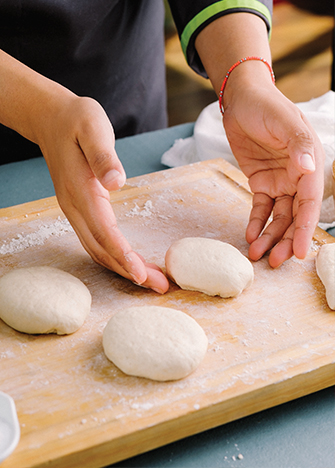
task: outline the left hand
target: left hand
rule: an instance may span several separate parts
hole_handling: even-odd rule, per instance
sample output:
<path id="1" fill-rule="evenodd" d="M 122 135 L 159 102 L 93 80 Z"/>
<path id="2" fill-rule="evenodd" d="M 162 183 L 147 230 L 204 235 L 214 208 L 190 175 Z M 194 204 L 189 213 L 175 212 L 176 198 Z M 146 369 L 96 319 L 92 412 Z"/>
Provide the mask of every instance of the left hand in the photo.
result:
<path id="1" fill-rule="evenodd" d="M 250 245 L 249 252 L 250 259 L 257 261 L 268 251 L 272 249 L 269 258 L 269 265 L 276 268 L 293 255 L 300 259 L 306 257 L 319 217 L 323 193 L 323 170 L 324 154 L 322 146 L 315 132 L 300 110 L 270 83 L 263 86 L 235 90 L 227 103 L 223 118 L 223 122 L 230 145 L 241 169 L 248 178 L 253 197 L 253 205 L 246 233 L 246 239 Z M 273 217 L 270 223 L 265 226 L 272 213 Z"/>

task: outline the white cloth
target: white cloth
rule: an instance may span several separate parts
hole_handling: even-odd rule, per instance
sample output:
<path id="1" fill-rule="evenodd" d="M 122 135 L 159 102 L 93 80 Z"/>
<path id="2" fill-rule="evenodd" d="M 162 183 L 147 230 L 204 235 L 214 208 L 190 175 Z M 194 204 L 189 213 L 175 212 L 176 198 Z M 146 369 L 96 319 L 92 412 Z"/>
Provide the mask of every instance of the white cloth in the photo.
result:
<path id="1" fill-rule="evenodd" d="M 162 163 L 170 167 L 175 167 L 215 158 L 223 158 L 238 168 L 238 163 L 232 153 L 222 124 L 222 120 L 217 101 L 204 108 L 195 123 L 193 136 L 185 139 L 178 139 L 170 149 L 163 154 L 162 159 Z M 325 229 L 335 226 L 335 211 L 332 184 L 332 163 L 335 158 L 335 92 L 330 91 L 325 94 L 309 101 L 296 104 L 299 109 L 303 112 L 315 130 L 319 137 L 326 153 L 325 170 L 325 184 L 324 195 L 320 219 L 320 226 Z"/>

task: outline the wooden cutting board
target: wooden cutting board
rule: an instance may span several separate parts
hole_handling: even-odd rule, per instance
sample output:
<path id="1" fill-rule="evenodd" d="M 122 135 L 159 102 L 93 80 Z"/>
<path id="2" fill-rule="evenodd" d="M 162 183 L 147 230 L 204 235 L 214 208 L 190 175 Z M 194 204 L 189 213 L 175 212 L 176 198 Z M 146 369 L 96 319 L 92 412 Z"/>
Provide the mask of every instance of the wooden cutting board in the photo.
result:
<path id="1" fill-rule="evenodd" d="M 92 311 L 81 329 L 70 336 L 34 336 L 16 332 L 0 320 L 0 389 L 14 397 L 21 426 L 21 439 L 14 453 L 3 463 L 2 467 L 101 467 L 196 433 L 299 397 L 334 384 L 335 356 L 335 314 L 327 305 L 324 288 L 315 271 L 315 256 L 321 244 L 335 240 L 318 228 L 307 258 L 303 261 L 293 258 L 276 270 L 271 269 L 266 258 L 254 264 L 255 282 L 237 298 L 225 299 L 182 290 L 172 283 L 169 292 L 162 296 L 135 285 L 95 264 L 85 252 L 60 210 L 54 197 L 10 208 L 0 210 L 0 276 L 16 267 L 48 265 L 68 271 L 82 280 L 89 288 L 93 297 Z M 164 269 L 165 252 L 174 240 L 187 236 L 203 236 L 229 242 L 247 255 L 248 246 L 244 237 L 252 200 L 246 181 L 241 172 L 223 160 L 214 160 L 130 179 L 122 190 L 110 196 L 120 227 L 135 250 Z M 208 352 L 201 366 L 191 375 L 180 381 L 162 383 L 124 375 L 103 355 L 102 332 L 109 318 L 121 308 L 148 304 L 176 308 L 192 316 L 204 329 L 209 339 Z"/>

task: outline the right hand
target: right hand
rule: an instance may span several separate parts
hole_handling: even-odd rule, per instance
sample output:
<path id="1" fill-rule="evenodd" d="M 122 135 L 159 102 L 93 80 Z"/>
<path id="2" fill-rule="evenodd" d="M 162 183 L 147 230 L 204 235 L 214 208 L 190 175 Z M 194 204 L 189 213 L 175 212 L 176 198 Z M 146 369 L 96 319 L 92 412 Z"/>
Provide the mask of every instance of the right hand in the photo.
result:
<path id="1" fill-rule="evenodd" d="M 15 130 L 24 137 L 39 145 L 47 163 L 54 185 L 58 202 L 78 236 L 83 246 L 96 262 L 134 282 L 162 293 L 166 292 L 169 286 L 168 280 L 157 266 L 144 261 L 140 255 L 134 252 L 118 228 L 110 200 L 109 191 L 117 190 L 125 183 L 126 175 L 114 149 L 115 140 L 113 128 L 102 107 L 93 99 L 77 96 L 59 84 L 36 72 L 4 52 L 0 50 L 0 123 Z"/>
<path id="2" fill-rule="evenodd" d="M 54 108 L 53 115 L 46 120 L 38 136 L 38 142 L 48 165 L 59 204 L 78 236 L 85 249 L 96 262 L 132 281 L 160 293 L 165 293 L 169 287 L 168 281 L 161 270 L 156 265 L 148 263 L 133 250 L 119 229 L 110 201 L 109 191 L 118 190 L 124 185 L 126 178 L 124 170 L 115 150 L 115 139 L 112 125 L 100 105 L 94 100 L 71 95 L 61 106 L 57 106 L 58 113 Z"/>

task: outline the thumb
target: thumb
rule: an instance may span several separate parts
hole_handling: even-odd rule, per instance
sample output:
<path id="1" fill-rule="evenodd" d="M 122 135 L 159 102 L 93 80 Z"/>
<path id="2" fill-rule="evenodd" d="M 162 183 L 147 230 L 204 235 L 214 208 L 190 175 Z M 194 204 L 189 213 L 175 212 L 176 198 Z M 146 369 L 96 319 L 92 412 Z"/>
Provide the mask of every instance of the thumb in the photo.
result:
<path id="1" fill-rule="evenodd" d="M 89 112 L 90 117 L 89 121 L 78 135 L 78 142 L 85 157 L 94 175 L 98 179 L 105 189 L 112 191 L 121 188 L 124 184 L 126 180 L 126 175 L 121 162 L 119 159 L 115 150 L 115 137 L 112 125 L 102 107 L 91 99 L 89 102 L 90 107 Z"/>
<path id="2" fill-rule="evenodd" d="M 295 131 L 293 137 L 289 140 L 288 145 L 288 151 L 290 158 L 292 162 L 296 168 L 300 173 L 305 174 L 313 173 L 316 169 L 315 162 L 315 156 L 314 152 L 315 144 L 315 140 L 312 132 L 307 125 L 306 127 Z"/>
<path id="3" fill-rule="evenodd" d="M 97 152 L 86 156 L 91 168 L 93 172 L 104 188 L 110 191 L 120 189 L 125 183 L 126 179 L 126 175 L 122 165 L 118 157 L 114 148 L 111 148 L 109 152 Z"/>

